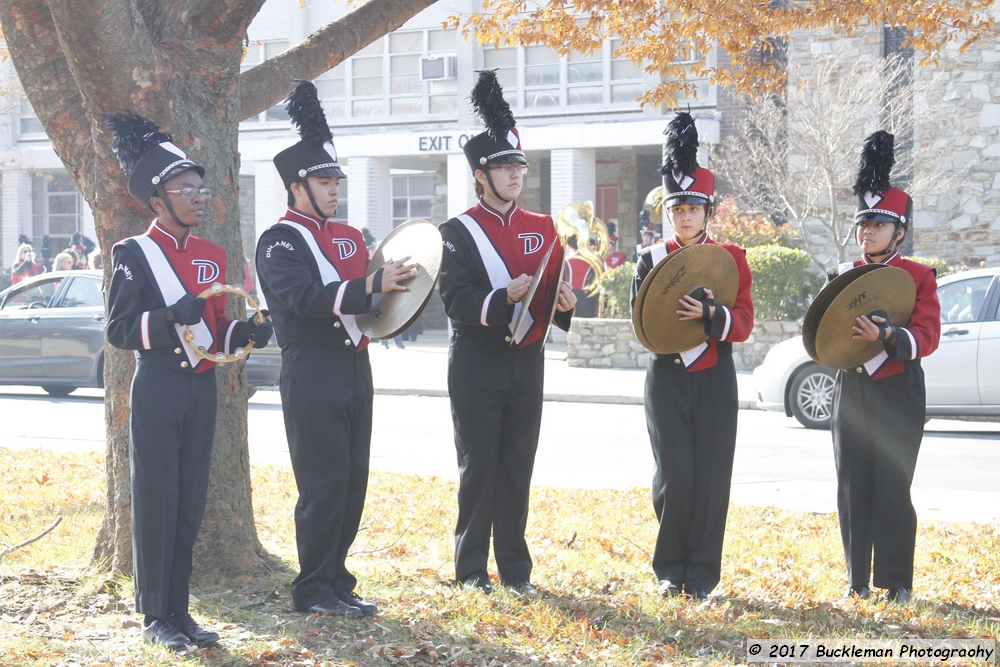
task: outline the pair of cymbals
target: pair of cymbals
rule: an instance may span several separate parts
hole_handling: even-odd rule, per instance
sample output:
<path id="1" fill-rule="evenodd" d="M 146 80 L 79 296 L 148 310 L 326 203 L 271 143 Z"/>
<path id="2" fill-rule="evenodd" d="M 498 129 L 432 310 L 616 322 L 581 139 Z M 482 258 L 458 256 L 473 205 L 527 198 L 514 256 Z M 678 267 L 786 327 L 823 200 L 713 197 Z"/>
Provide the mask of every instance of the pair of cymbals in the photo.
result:
<path id="1" fill-rule="evenodd" d="M 852 328 L 859 316 L 883 316 L 891 326 L 902 326 L 907 323 L 915 305 L 916 287 L 910 274 L 902 269 L 878 263 L 860 265 L 844 272 L 825 286 L 816 297 L 808 310 L 803 323 L 803 342 L 809 356 L 818 363 L 836 369 L 850 369 L 861 365 L 883 352 L 883 342 L 854 339 Z"/>
<path id="2" fill-rule="evenodd" d="M 701 319 L 682 321 L 676 311 L 680 308 L 679 300 L 686 295 L 699 295 L 701 289 L 708 288 L 713 292 L 715 302 L 730 308 L 734 305 L 739 285 L 738 268 L 731 254 L 722 246 L 711 244 L 699 244 L 683 247 L 671 253 L 654 267 L 645 278 L 638 292 L 633 306 L 632 321 L 637 340 L 649 350 L 658 354 L 673 354 L 692 349 L 708 339 Z"/>
<path id="3" fill-rule="evenodd" d="M 520 302 L 522 306 L 514 325 L 513 332 L 519 331 L 524 319 L 527 315 L 531 304 L 536 297 L 541 298 L 544 294 L 547 316 L 541 340 L 542 351 L 554 318 L 558 301 L 558 292 L 563 279 L 564 270 L 563 253 L 562 247 L 557 237 L 547 250 L 533 276 L 531 285 Z M 554 255 L 559 264 L 558 277 L 542 292 L 538 291 L 547 268 Z M 512 339 L 511 346 L 516 343 Z M 554 252 L 558 246 L 559 252 Z"/>
<path id="4" fill-rule="evenodd" d="M 401 223 L 382 241 L 369 263 L 367 274 L 372 274 L 384 265 L 386 261 L 410 256 L 409 264 L 415 264 L 416 275 L 405 281 L 406 291 L 396 291 L 373 294 L 369 313 L 357 316 L 356 321 L 362 332 L 374 339 L 389 339 L 399 335 L 414 323 L 428 303 L 434 290 L 440 269 L 442 254 L 442 237 L 437 227 L 428 221 L 416 219 Z"/>

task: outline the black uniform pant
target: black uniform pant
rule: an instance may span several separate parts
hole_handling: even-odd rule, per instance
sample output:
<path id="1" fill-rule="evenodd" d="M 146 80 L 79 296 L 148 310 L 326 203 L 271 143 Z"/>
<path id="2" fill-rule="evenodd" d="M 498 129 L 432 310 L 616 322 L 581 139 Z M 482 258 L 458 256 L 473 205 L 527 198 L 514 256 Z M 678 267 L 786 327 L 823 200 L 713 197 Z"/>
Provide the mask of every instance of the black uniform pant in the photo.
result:
<path id="1" fill-rule="evenodd" d="M 216 420 L 217 397 L 214 368 L 199 374 L 176 371 L 153 362 L 139 359 L 131 385 L 131 428 L 130 459 L 132 496 L 133 552 L 136 608 L 139 613 L 156 617 L 187 612 L 193 548 L 204 513 Z"/>
<path id="2" fill-rule="evenodd" d="M 486 576 L 491 532 L 500 581 L 511 584 L 530 581 L 532 562 L 525 538 L 530 484 L 540 428 L 544 370 L 544 357 L 537 343 L 522 349 L 490 339 L 454 331 L 450 350 L 448 380 L 460 477 L 458 497 L 459 513 L 455 535 L 456 543 L 455 564 L 457 580 L 462 581 L 474 575 Z"/>
<path id="3" fill-rule="evenodd" d="M 911 500 L 910 489 L 923 433 L 925 410 L 924 374 L 918 362 L 911 362 L 904 373 L 873 381 L 865 372 L 839 371 L 835 385 L 832 433 L 838 480 L 838 507 L 841 531 L 850 585 L 857 588 L 868 587 L 874 554 L 874 586 L 881 588 L 912 587 L 916 516 Z"/>
<path id="4" fill-rule="evenodd" d="M 355 588 L 358 580 L 346 569 L 345 560 L 359 528 L 367 491 L 372 420 L 373 388 L 368 352 L 306 343 L 286 343 L 282 348 L 280 388 L 287 439 L 299 497 L 295 509 L 296 538 L 300 573 L 292 583 L 291 591 L 295 608 L 301 611 Z"/>
<path id="5" fill-rule="evenodd" d="M 668 579 L 678 585 L 685 584 L 688 590 L 699 589 L 711 591 L 720 581 L 722 551 L 729 500 L 737 427 L 738 399 L 735 371 L 731 355 L 720 352 L 718 364 L 706 370 L 689 372 L 667 360 L 651 358 L 647 368 L 644 402 L 648 429 L 656 466 L 652 484 L 652 499 L 659 526 L 652 566 L 658 580 Z"/>

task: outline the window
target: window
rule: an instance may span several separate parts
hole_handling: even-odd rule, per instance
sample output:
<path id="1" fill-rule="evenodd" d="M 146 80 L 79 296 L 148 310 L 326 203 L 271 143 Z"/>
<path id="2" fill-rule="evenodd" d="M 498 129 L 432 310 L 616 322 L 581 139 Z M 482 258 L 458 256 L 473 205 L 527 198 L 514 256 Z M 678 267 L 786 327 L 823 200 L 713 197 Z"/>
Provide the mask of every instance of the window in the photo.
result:
<path id="1" fill-rule="evenodd" d="M 431 216 L 434 179 L 432 175 L 413 175 L 409 176 L 392 176 L 392 216 L 393 228 L 408 220 L 415 219 L 421 219 L 430 220 Z"/>
<path id="2" fill-rule="evenodd" d="M 642 80 L 642 70 L 625 56 L 613 57 L 621 45 L 620 39 L 615 38 L 610 41 L 611 60 L 610 65 L 610 103 L 615 104 L 629 103 L 635 104 L 636 99 L 645 92 Z"/>
<path id="3" fill-rule="evenodd" d="M 981 320 L 985 297 L 993 280 L 993 276 L 982 276 L 975 278 L 958 281 L 939 287 L 937 291 L 941 308 L 940 316 L 942 324 L 961 322 L 972 322 Z"/>
<path id="4" fill-rule="evenodd" d="M 548 107 L 557 107 L 561 105 L 560 98 L 560 58 L 557 52 L 542 46 L 530 46 L 525 48 L 525 65 L 524 70 L 525 92 L 525 108 Z"/>
<path id="5" fill-rule="evenodd" d="M 20 107 L 19 133 L 22 138 L 34 138 L 29 135 L 37 135 L 44 137 L 44 130 L 36 114 L 27 98 L 22 96 Z"/>
<path id="6" fill-rule="evenodd" d="M 2 310 L 12 310 L 47 307 L 62 279 L 34 283 L 9 294 L 2 304 Z"/>
<path id="7" fill-rule="evenodd" d="M 74 277 L 67 289 L 59 304 L 60 307 L 87 307 L 104 306 L 104 301 L 100 281 L 88 278 Z"/>
<path id="8" fill-rule="evenodd" d="M 504 98 L 512 108 L 518 108 L 518 49 L 514 47 L 506 47 L 494 48 L 486 45 L 483 52 L 484 58 L 484 69 L 497 70 L 497 78 L 503 89 Z"/>
<path id="9" fill-rule="evenodd" d="M 247 47 L 241 67 L 241 72 L 247 71 L 257 65 L 280 54 L 289 48 L 289 40 L 275 40 L 273 41 L 259 41 L 251 42 Z M 242 121 L 246 123 L 288 121 L 289 117 L 284 108 L 284 104 L 279 104 L 262 113 Z"/>
<path id="10" fill-rule="evenodd" d="M 69 174 L 62 172 L 34 176 L 32 180 L 32 215 L 34 243 L 39 248 L 43 235 L 49 235 L 52 240 L 52 247 L 54 254 L 69 246 L 73 234 L 82 230 L 82 198 Z"/>

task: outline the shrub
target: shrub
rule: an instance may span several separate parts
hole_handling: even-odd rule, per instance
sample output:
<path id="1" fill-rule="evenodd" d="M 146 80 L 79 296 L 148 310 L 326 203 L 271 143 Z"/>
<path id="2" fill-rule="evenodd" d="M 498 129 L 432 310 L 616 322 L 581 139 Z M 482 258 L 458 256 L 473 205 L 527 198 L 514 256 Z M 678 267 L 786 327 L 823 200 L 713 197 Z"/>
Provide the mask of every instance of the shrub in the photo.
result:
<path id="1" fill-rule="evenodd" d="M 710 235 L 716 241 L 736 244 L 746 248 L 777 244 L 782 240 L 782 232 L 768 216 L 759 214 L 753 216 L 740 213 L 736 200 L 731 196 L 727 196 L 718 205 L 708 227 Z"/>
<path id="2" fill-rule="evenodd" d="M 938 258 L 931 257 L 909 256 L 904 258 L 906 259 L 931 266 L 931 267 L 935 268 L 939 277 L 961 270 L 965 270 L 965 266 L 959 267 L 950 267 L 945 261 Z"/>
<path id="3" fill-rule="evenodd" d="M 626 319 L 630 317 L 630 295 L 631 285 L 635 269 L 635 262 L 626 262 L 618 267 L 605 271 L 597 281 L 602 295 L 602 302 L 601 317 Z"/>
<path id="4" fill-rule="evenodd" d="M 755 308 L 755 319 L 793 321 L 803 318 L 812 299 L 822 286 L 823 281 L 808 270 L 812 259 L 805 251 L 772 244 L 747 248 L 747 260 L 753 276 L 752 294 Z"/>

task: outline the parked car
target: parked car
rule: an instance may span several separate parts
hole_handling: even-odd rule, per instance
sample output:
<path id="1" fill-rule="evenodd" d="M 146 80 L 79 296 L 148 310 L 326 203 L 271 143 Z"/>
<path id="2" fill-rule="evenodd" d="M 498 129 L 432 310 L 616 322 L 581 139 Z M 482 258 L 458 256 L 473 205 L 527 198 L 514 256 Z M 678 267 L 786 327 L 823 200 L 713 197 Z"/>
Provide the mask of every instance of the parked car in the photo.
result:
<path id="1" fill-rule="evenodd" d="M 1000 283 L 1000 267 L 956 273 L 939 278 L 937 291 L 941 306 L 942 331 L 939 348 L 928 357 L 922 359 L 927 393 L 927 416 L 968 418 L 993 421 L 1000 421 Z M 808 428 L 829 428 L 833 404 L 833 391 L 836 371 L 816 363 L 806 354 L 800 335 L 774 346 L 753 374 L 759 408 L 782 411 Z"/>
<path id="2" fill-rule="evenodd" d="M 103 273 L 99 271 L 85 270 L 46 273 L 21 282 L 0 293 L 0 385 L 39 385 L 52 396 L 66 396 L 79 387 L 103 387 L 105 309 L 102 288 Z M 253 352 L 247 362 L 248 394 L 252 395 L 258 388 L 276 385 L 280 374 L 281 361 L 280 350 L 272 339 L 270 346 Z"/>

